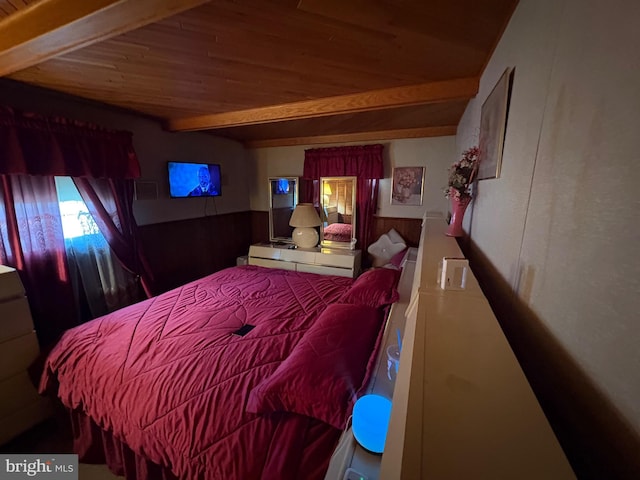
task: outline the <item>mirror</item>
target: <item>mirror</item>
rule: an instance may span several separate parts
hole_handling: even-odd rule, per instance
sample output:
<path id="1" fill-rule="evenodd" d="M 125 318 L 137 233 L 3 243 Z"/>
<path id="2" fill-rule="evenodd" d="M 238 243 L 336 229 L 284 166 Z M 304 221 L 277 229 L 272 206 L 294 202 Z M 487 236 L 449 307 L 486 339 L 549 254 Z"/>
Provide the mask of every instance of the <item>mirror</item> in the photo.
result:
<path id="1" fill-rule="evenodd" d="M 293 227 L 289 227 L 289 221 L 294 209 L 298 202 L 298 177 L 269 177 L 269 193 L 270 199 L 269 218 L 270 242 L 292 242 L 292 235 Z"/>
<path id="2" fill-rule="evenodd" d="M 347 248 L 354 249 L 356 241 L 356 193 L 357 177 L 321 177 L 320 182 L 320 190 L 321 218 L 322 222 L 321 229 L 321 245 L 336 248 Z"/>

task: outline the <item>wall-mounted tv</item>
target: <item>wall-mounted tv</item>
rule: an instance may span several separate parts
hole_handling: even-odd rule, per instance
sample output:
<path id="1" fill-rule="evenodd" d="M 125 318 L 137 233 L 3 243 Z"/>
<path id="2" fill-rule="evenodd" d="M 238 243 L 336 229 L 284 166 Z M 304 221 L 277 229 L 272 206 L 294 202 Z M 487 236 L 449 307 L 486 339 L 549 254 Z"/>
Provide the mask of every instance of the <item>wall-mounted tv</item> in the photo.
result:
<path id="1" fill-rule="evenodd" d="M 168 174 L 170 193 L 170 197 L 175 198 L 217 196 L 221 196 L 221 172 L 220 165 L 215 164 L 178 162 L 168 162 Z"/>

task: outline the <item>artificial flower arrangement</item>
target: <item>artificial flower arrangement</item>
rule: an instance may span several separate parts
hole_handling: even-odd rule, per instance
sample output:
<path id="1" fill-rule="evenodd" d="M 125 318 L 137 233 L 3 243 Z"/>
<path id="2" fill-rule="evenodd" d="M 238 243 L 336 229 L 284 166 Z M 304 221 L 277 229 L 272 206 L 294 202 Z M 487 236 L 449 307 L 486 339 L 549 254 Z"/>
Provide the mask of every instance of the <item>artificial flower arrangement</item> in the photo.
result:
<path id="1" fill-rule="evenodd" d="M 403 168 L 399 173 L 396 182 L 396 184 L 403 188 L 411 188 L 418 184 L 419 180 L 419 175 L 418 177 L 417 169 Z"/>
<path id="2" fill-rule="evenodd" d="M 471 190 L 470 188 L 477 173 L 479 161 L 479 151 L 478 147 L 472 147 L 463 152 L 463 156 L 459 161 L 454 163 L 449 169 L 448 186 L 444 191 L 447 198 L 454 198 L 458 201 L 462 200 L 471 199 Z"/>

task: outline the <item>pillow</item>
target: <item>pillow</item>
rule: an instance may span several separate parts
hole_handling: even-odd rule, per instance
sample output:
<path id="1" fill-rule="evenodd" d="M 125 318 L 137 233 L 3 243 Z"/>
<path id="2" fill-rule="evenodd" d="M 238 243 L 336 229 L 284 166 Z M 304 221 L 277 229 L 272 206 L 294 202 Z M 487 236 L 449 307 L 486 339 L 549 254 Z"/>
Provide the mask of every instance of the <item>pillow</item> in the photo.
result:
<path id="1" fill-rule="evenodd" d="M 367 250 L 373 257 L 373 266 L 378 267 L 388 263 L 393 256 L 406 248 L 405 243 L 393 243 L 387 234 L 382 234 L 377 241 L 371 244 Z"/>
<path id="2" fill-rule="evenodd" d="M 405 245 L 406 245 L 406 243 L 402 236 L 394 229 L 392 228 L 387 234 L 392 243 L 401 243 Z"/>
<path id="3" fill-rule="evenodd" d="M 347 291 L 344 293 L 338 302 L 341 303 L 365 305 L 376 308 L 393 303 L 398 300 L 399 296 L 396 288 L 401 272 L 398 270 L 382 268 L 375 268 L 367 271 L 360 275 Z"/>
<path id="4" fill-rule="evenodd" d="M 291 353 L 273 373 L 250 391 L 246 410 L 251 413 L 266 413 L 280 411 L 291 412 L 315 418 L 343 430 L 357 393 L 366 382 L 370 372 L 369 361 L 375 351 L 382 324 L 383 312 L 374 308 L 356 305 L 331 304 L 324 311 L 295 347 Z"/>
<path id="5" fill-rule="evenodd" d="M 395 255 L 390 259 L 389 263 L 398 268 L 400 268 L 409 248 L 405 248 L 405 249 Z"/>

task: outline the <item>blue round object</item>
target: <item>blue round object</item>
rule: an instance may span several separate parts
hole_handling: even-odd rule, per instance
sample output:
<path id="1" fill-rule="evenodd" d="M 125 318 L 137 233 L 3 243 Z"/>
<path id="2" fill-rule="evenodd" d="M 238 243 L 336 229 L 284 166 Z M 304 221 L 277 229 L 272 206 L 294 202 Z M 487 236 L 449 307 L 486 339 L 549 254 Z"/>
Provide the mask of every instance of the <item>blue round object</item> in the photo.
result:
<path id="1" fill-rule="evenodd" d="M 355 438 L 362 447 L 374 453 L 382 453 L 384 448 L 387 433 L 391 410 L 391 401 L 383 396 L 371 394 L 373 395 L 366 395 L 357 400 L 354 406 L 353 411 L 352 429 Z"/>

